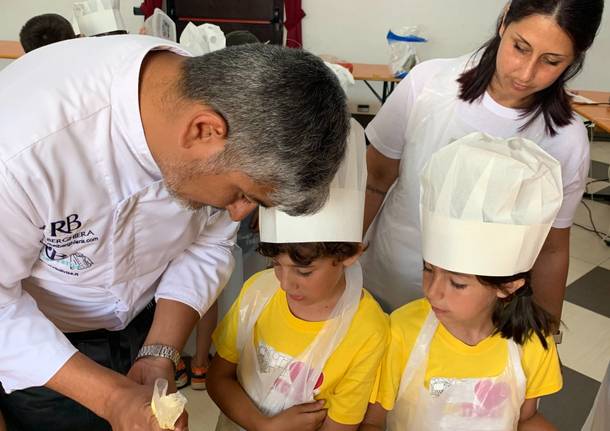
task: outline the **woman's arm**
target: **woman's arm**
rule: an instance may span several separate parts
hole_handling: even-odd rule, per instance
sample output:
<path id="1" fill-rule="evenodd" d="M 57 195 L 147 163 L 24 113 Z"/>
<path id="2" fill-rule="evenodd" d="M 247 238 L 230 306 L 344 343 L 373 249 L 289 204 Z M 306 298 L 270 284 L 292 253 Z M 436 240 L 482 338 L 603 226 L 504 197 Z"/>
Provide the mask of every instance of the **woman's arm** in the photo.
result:
<path id="1" fill-rule="evenodd" d="M 526 399 L 521 408 L 518 427 L 518 431 L 557 431 L 557 428 L 545 419 L 537 410 L 537 406 L 538 398 L 534 398 L 532 399 Z"/>
<path id="2" fill-rule="evenodd" d="M 558 319 L 561 318 L 562 307 L 565 294 L 567 277 L 569 262 L 569 248 L 570 228 L 551 228 L 549 233 L 532 270 L 532 286 L 536 302 L 547 311 Z"/>
<path id="3" fill-rule="evenodd" d="M 399 168 L 400 160 L 386 157 L 370 144 L 367 150 L 367 171 L 368 173 L 365 199 L 364 225 L 364 232 L 365 234 L 376 215 L 385 197 L 387 191 L 395 181 L 399 174 Z"/>
<path id="4" fill-rule="evenodd" d="M 252 431 L 313 431 L 319 429 L 326 416 L 326 411 L 322 409 L 323 403 L 322 401 L 294 406 L 273 417 L 268 417 L 262 414 L 246 393 L 237 380 L 236 375 L 237 365 L 215 355 L 212 361 L 208 374 L 207 387 L 209 395 L 227 417 L 247 430 Z"/>
<path id="5" fill-rule="evenodd" d="M 365 417 L 361 425 L 360 426 L 359 431 L 385 431 L 387 411 L 382 407 L 380 403 L 376 403 L 374 404 L 369 404 Z"/>

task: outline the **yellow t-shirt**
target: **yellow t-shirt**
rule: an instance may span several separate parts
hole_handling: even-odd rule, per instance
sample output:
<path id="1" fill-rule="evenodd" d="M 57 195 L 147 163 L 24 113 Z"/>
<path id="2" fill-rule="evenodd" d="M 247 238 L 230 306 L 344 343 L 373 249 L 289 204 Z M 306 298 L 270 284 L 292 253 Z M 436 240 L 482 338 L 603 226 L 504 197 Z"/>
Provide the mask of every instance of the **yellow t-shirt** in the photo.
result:
<path id="1" fill-rule="evenodd" d="M 508 342 L 498 334 L 486 338 L 475 346 L 469 346 L 452 335 L 440 322 L 431 342 L 425 380 L 426 389 L 432 377 L 470 378 L 479 377 L 491 377 L 499 375 L 506 368 L 508 357 Z M 393 409 L 402 376 L 413 346 L 431 308 L 429 302 L 424 298 L 405 305 L 392 313 L 390 317 L 391 324 L 389 345 L 382 363 L 379 387 L 376 400 L 388 411 Z M 534 398 L 554 393 L 562 388 L 562 379 L 558 355 L 552 337 L 547 338 L 548 350 L 545 350 L 537 336 L 532 336 L 521 348 L 521 363 L 526 379 L 526 399 Z"/>
<path id="2" fill-rule="evenodd" d="M 328 416 L 337 423 L 349 425 L 360 423 L 364 417 L 377 375 L 378 369 L 386 347 L 389 330 L 389 319 L 369 293 L 365 291 L 346 335 L 329 358 L 323 369 L 321 384 L 316 389 L 317 394 L 314 398 L 325 400 Z M 254 339 L 260 361 L 266 361 L 261 366 L 277 366 L 284 365 L 297 356 L 312 342 L 325 322 L 311 322 L 302 320 L 294 316 L 289 309 L 285 292 L 279 288 L 260 315 L 254 329 Z M 214 332 L 213 339 L 218 353 L 223 359 L 238 364 L 240 352 L 236 349 L 236 343 L 239 305 L 245 291 L 249 288 L 260 273 L 257 273 L 246 282 L 238 298 Z"/>

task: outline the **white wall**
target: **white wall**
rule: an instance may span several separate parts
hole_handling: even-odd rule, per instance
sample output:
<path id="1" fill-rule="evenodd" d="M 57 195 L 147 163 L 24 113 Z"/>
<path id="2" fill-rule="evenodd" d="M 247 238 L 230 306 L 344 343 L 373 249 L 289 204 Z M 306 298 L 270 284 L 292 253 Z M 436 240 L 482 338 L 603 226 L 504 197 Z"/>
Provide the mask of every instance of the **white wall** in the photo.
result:
<path id="1" fill-rule="evenodd" d="M 410 25 L 419 25 L 423 34 L 429 39 L 428 43 L 418 46 L 418 53 L 422 59 L 457 56 L 474 50 L 492 35 L 495 30 L 496 21 L 506 1 L 501 0 L 303 0 L 303 8 L 307 15 L 303 21 L 303 46 L 316 54 L 328 54 L 349 61 L 360 63 L 386 63 L 390 55 L 385 37 L 389 28 Z M 600 32 L 593 47 L 589 52 L 584 70 L 571 84 L 574 88 L 610 91 L 610 4 L 606 4 Z M 373 106 L 379 104 L 363 82 L 358 82 L 349 92 L 350 100 L 354 103 L 369 103 Z"/>
<path id="2" fill-rule="evenodd" d="M 303 8 L 307 15 L 303 21 L 303 42 L 305 48 L 317 54 L 327 54 L 353 62 L 372 63 L 386 63 L 389 55 L 385 38 L 388 28 L 417 24 L 430 41 L 418 48 L 421 59 L 457 56 L 475 49 L 494 32 L 497 17 L 506 0 L 303 0 Z M 43 13 L 54 12 L 70 18 L 72 0 L 0 0 L 0 39 L 16 40 L 21 26 L 32 16 Z M 603 90 L 610 91 L 610 5 L 607 4 L 600 32 L 593 47 L 589 52 L 584 71 L 571 83 L 574 88 Z M 143 18 L 133 16 L 131 7 L 140 5 L 141 0 L 121 0 L 121 10 L 129 32 L 137 32 Z M 349 91 L 352 104 L 369 103 L 373 109 L 378 103 L 363 83 L 359 82 Z M 7 64 L 9 60 L 0 60 L 0 68 Z"/>

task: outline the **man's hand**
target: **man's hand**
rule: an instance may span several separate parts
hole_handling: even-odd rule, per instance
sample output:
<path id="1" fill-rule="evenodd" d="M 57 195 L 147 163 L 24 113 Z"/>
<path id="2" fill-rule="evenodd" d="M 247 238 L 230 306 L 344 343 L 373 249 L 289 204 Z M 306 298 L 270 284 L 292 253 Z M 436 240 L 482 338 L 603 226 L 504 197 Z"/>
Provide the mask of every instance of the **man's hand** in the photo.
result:
<path id="1" fill-rule="evenodd" d="M 156 419 L 152 412 L 151 404 L 153 389 L 152 382 L 148 384 L 137 383 L 125 376 L 108 369 L 96 363 L 78 351 L 64 365 L 47 383 L 47 387 L 75 400 L 109 422 L 112 427 L 113 431 L 161 431 Z M 174 381 L 170 362 L 169 366 L 163 365 L 159 367 L 148 364 L 139 364 L 135 370 L 130 371 L 143 377 L 157 373 L 163 368 L 165 374 L 169 373 L 169 383 Z M 176 430 L 181 431 L 187 430 L 186 413 L 176 422 Z M 150 373 L 146 370 L 150 367 Z"/>
<path id="2" fill-rule="evenodd" d="M 110 424 L 113 431 L 162 431 L 152 411 L 151 405 L 152 393 L 152 385 L 143 385 L 135 384 L 119 390 L 114 393 L 108 401 L 105 411 L 104 417 Z"/>
<path id="3" fill-rule="evenodd" d="M 264 429 L 270 431 L 314 431 L 319 429 L 322 425 L 326 417 L 326 411 L 323 407 L 324 401 L 317 401 L 315 402 L 294 406 L 270 418 L 269 419 Z"/>
<path id="4" fill-rule="evenodd" d="M 134 362 L 127 375 L 132 380 L 142 385 L 146 385 L 147 388 L 152 388 L 157 378 L 162 378 L 168 380 L 168 394 L 176 392 L 175 378 L 174 377 L 175 373 L 172 362 L 168 358 L 154 357 L 144 357 Z M 176 422 L 175 427 L 175 431 L 184 431 L 188 429 L 188 415 L 186 409 Z M 148 400 L 149 405 L 152 397 L 152 389 L 150 389 L 150 393 Z M 153 417 L 158 428 L 156 420 L 153 415 Z"/>

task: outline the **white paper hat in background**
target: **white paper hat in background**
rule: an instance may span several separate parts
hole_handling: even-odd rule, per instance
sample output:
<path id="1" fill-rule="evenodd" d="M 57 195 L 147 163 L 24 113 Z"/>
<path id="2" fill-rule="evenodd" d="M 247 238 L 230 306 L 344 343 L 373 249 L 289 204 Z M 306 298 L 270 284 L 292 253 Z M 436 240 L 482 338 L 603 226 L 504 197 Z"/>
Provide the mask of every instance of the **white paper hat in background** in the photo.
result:
<path id="1" fill-rule="evenodd" d="M 355 84 L 354 78 L 351 72 L 346 68 L 340 65 L 334 63 L 330 63 L 324 60 L 325 65 L 333 71 L 337 77 L 344 92 L 347 92 L 347 88 Z"/>
<path id="2" fill-rule="evenodd" d="M 179 43 L 195 56 L 203 55 L 226 47 L 226 38 L 219 26 L 213 24 L 207 23 L 197 26 L 190 21 L 186 26 L 181 34 Z"/>
<path id="3" fill-rule="evenodd" d="M 155 8 L 154 13 L 145 20 L 144 23 L 145 34 L 170 40 L 176 42 L 177 38 L 176 33 L 176 24 L 168 15 L 159 8 Z"/>
<path id="4" fill-rule="evenodd" d="M 420 208 L 422 235 L 423 257 L 427 262 L 447 270 L 468 274 L 492 276 L 508 276 L 527 271 L 531 269 L 561 206 L 563 194 L 560 163 L 531 141 L 519 138 L 499 139 L 477 132 L 468 135 L 441 149 L 433 155 L 421 173 Z"/>
<path id="5" fill-rule="evenodd" d="M 81 33 L 76 16 L 75 15 L 73 11 L 71 22 L 72 27 L 75 35 L 77 36 L 81 35 Z"/>
<path id="6" fill-rule="evenodd" d="M 77 26 L 81 34 L 85 36 L 92 36 L 115 31 L 125 31 L 126 28 L 120 13 L 120 0 L 86 0 L 73 3 L 73 12 L 77 22 Z"/>
<path id="7" fill-rule="evenodd" d="M 367 172 L 366 165 L 364 130 L 360 124 L 352 119 L 346 147 L 346 154 L 330 186 L 329 199 L 321 210 L 313 215 L 299 216 L 290 216 L 276 208 L 267 208 L 259 207 L 260 241 L 274 243 L 319 242 L 361 242 L 362 238 L 365 193 Z"/>

